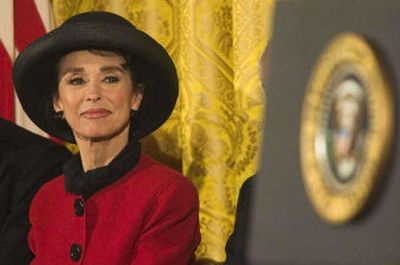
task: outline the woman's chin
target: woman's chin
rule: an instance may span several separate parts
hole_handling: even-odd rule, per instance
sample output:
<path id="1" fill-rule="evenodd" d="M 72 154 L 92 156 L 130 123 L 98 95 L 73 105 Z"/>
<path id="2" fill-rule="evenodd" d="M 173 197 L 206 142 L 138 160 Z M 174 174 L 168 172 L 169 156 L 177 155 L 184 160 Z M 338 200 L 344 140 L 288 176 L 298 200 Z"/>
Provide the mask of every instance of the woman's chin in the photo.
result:
<path id="1" fill-rule="evenodd" d="M 107 130 L 103 130 L 98 129 L 94 130 L 89 130 L 82 133 L 75 133 L 75 138 L 86 142 L 99 142 L 110 141 L 114 139 L 120 138 L 121 137 L 118 137 L 123 135 L 125 130 L 111 130 L 113 131 Z M 130 130 L 126 130 L 127 133 Z"/>
<path id="2" fill-rule="evenodd" d="M 98 142 L 102 141 L 111 140 L 112 139 L 114 135 L 109 133 L 99 132 L 85 132 L 87 133 L 75 134 L 75 138 L 76 138 L 82 141 L 89 142 Z"/>

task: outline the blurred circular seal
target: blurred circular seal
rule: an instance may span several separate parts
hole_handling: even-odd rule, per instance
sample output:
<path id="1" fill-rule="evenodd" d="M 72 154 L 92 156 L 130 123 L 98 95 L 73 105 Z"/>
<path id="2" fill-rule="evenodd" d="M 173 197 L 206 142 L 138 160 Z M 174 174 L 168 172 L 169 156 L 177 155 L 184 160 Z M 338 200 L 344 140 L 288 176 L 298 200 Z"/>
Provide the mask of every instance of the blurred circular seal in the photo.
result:
<path id="1" fill-rule="evenodd" d="M 300 137 L 300 153 L 303 178 L 307 194 L 315 210 L 321 218 L 331 224 L 341 224 L 349 221 L 359 214 L 369 200 L 376 187 L 391 145 L 394 126 L 394 106 L 392 92 L 384 69 L 375 52 L 364 38 L 354 33 L 342 33 L 334 38 L 323 51 L 315 65 L 309 80 L 305 98 L 303 104 Z"/>

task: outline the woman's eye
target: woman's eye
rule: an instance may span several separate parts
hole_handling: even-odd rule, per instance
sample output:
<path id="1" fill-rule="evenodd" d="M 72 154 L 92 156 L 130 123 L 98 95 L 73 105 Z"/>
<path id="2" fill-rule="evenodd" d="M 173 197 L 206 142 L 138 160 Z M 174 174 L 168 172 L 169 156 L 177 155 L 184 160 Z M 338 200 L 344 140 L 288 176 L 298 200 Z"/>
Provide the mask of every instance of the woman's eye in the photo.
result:
<path id="1" fill-rule="evenodd" d="M 119 82 L 119 78 L 115 76 L 107 76 L 104 78 L 104 82 L 109 84 L 113 84 Z"/>
<path id="2" fill-rule="evenodd" d="M 68 84 L 73 85 L 81 85 L 85 83 L 85 80 L 81 77 L 74 77 L 68 80 Z"/>

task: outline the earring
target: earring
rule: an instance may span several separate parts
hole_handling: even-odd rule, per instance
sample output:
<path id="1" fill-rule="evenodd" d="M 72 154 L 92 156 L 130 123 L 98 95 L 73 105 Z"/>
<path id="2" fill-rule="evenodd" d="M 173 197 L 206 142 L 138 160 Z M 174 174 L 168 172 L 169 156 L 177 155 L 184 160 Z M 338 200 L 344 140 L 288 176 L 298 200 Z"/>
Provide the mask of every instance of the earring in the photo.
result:
<path id="1" fill-rule="evenodd" d="M 139 110 L 135 110 L 131 109 L 131 115 L 130 120 L 131 118 L 131 124 L 135 124 L 133 125 L 138 126 L 140 122 L 139 123 L 140 119 L 139 118 L 140 114 Z"/>
<path id="2" fill-rule="evenodd" d="M 135 110 L 131 109 L 131 118 L 132 120 L 138 116 L 139 111 L 137 110 Z"/>
<path id="3" fill-rule="evenodd" d="M 59 112 L 55 112 L 54 115 L 54 119 L 59 123 L 63 123 L 65 120 L 64 116 L 64 112 L 62 111 L 57 111 Z"/>

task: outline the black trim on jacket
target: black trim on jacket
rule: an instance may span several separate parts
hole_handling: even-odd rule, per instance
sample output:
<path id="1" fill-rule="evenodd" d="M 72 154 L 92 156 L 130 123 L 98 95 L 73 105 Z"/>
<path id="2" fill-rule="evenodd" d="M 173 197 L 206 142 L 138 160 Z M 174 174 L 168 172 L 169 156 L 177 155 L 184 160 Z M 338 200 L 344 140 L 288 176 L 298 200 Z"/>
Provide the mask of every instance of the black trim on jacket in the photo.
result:
<path id="1" fill-rule="evenodd" d="M 105 187 L 115 182 L 127 173 L 139 162 L 140 156 L 140 143 L 136 140 L 132 140 L 128 144 L 107 166 L 101 167 L 85 172 L 83 171 L 81 159 L 79 154 L 75 155 L 69 162 L 64 165 L 65 187 L 67 192 L 77 195 L 82 195 L 86 200 L 95 193 Z"/>

